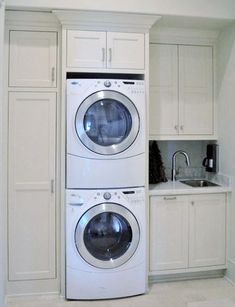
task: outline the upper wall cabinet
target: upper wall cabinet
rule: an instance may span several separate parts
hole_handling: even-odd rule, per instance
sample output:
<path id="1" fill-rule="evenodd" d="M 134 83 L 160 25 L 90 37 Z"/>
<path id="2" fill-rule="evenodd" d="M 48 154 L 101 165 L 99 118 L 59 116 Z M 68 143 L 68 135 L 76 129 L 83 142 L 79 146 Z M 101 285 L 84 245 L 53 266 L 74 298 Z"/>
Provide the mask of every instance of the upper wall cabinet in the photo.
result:
<path id="1" fill-rule="evenodd" d="M 213 91 L 213 68 L 212 47 L 204 46 L 191 46 L 158 44 L 150 44 L 150 137 L 158 139 L 192 139 L 196 137 L 198 139 L 213 138 L 215 133 L 214 128 L 214 114 Z"/>
<path id="2" fill-rule="evenodd" d="M 109 32 L 79 31 L 80 30 L 67 30 L 67 67 L 72 68 L 99 68 L 122 69 L 144 69 L 145 57 L 145 39 L 143 33 L 131 33 Z"/>
<path id="3" fill-rule="evenodd" d="M 57 34 L 54 32 L 26 31 L 10 31 L 9 70 L 9 87 L 56 87 L 56 79 L 57 45 Z"/>

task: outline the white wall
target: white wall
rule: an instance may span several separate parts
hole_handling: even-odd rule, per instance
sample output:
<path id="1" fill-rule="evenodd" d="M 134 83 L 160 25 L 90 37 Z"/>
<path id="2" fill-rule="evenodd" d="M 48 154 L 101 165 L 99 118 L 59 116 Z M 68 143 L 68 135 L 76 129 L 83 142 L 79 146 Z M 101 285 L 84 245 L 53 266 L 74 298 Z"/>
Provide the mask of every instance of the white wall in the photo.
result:
<path id="1" fill-rule="evenodd" d="M 4 256 L 3 247 L 3 223 L 3 212 L 2 191 L 2 177 L 0 174 L 0 306 L 4 306 L 5 295 L 4 294 L 5 290 L 4 286 L 5 282 L 4 277 L 5 275 L 3 263 L 3 254 Z M 4 4 L 0 2 L 0 68 L 4 67 L 3 66 L 3 48 L 4 26 Z M 2 125 L 1 127 L 2 119 L 2 112 L 3 90 L 3 71 L 4 70 L 0 69 L 0 168 L 2 169 L 1 164 L 2 166 Z"/>
<path id="2" fill-rule="evenodd" d="M 233 0 L 182 0 L 140 0 L 121 0 L 117 1 L 113 0 L 62 0 L 7 0 L 7 7 L 30 8 L 40 8 L 49 9 L 53 8 L 64 9 L 75 9 L 94 10 L 117 11 L 135 12 L 168 15 L 193 16 L 197 16 L 215 18 L 235 18 L 235 1 Z"/>
<path id="3" fill-rule="evenodd" d="M 230 243 L 229 264 L 228 275 L 235 283 L 235 85 L 235 25 L 224 30 L 220 35 L 217 47 L 217 97 L 219 105 L 219 133 L 220 155 L 220 171 L 231 176 L 233 183 L 233 191 L 231 200 L 230 225 Z"/>

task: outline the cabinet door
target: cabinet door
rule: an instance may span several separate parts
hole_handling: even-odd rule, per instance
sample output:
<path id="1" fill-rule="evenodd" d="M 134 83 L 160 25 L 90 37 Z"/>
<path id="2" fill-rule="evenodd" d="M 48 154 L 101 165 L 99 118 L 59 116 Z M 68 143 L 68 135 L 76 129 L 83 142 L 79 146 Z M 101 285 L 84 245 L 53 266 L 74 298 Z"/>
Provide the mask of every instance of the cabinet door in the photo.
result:
<path id="1" fill-rule="evenodd" d="M 198 135 L 213 134 L 213 85 L 212 87 L 213 81 L 212 75 L 213 71 L 212 62 L 212 48 L 203 46 L 179 46 L 179 110 L 180 134 Z"/>
<path id="2" fill-rule="evenodd" d="M 178 49 L 176 45 L 170 45 L 150 44 L 150 118 L 150 135 L 178 135 Z"/>
<path id="3" fill-rule="evenodd" d="M 107 68 L 134 69 L 144 69 L 145 53 L 145 47 L 144 34 L 134 33 L 127 33 L 111 32 L 107 32 Z"/>
<path id="4" fill-rule="evenodd" d="M 56 87 L 56 76 L 57 34 L 53 32 L 18 31 L 10 31 L 10 42 L 9 65 L 9 86 L 28 87 Z"/>
<path id="5" fill-rule="evenodd" d="M 101 68 L 106 67 L 106 32 L 81 31 L 73 30 L 67 30 L 67 67 L 92 68 Z"/>
<path id="6" fill-rule="evenodd" d="M 225 229 L 226 209 L 225 194 L 209 194 L 207 195 L 197 195 L 193 196 L 190 207 L 189 214 L 190 218 L 189 221 L 190 225 L 189 244 L 189 267 L 196 267 L 225 264 Z"/>
<path id="7" fill-rule="evenodd" d="M 167 197 L 151 197 L 150 200 L 150 272 L 162 270 L 185 268 L 188 266 L 188 207 L 187 198 L 183 196 L 171 196 Z"/>
<path id="8" fill-rule="evenodd" d="M 55 196 L 54 192 L 55 166 L 56 101 L 56 93 L 45 93 L 13 92 L 9 94 L 9 173 L 8 196 L 8 219 L 9 241 L 8 245 L 9 251 L 9 280 L 29 280 L 51 278 L 55 278 L 55 259 L 56 255 L 55 250 Z"/>

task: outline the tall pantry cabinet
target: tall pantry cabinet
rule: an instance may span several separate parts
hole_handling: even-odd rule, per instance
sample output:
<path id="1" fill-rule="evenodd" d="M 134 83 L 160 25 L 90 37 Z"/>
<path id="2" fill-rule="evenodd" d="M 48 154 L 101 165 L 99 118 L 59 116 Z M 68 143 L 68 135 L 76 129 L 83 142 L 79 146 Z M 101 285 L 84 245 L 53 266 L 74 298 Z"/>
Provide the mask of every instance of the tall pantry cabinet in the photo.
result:
<path id="1" fill-rule="evenodd" d="M 57 98 L 58 94 L 57 69 L 58 33 L 54 31 L 27 29 L 18 29 L 9 29 L 8 58 L 9 73 L 8 78 L 8 191 L 7 195 L 8 207 L 8 269 L 9 293 L 26 292 L 35 284 L 35 292 L 44 291 L 43 282 L 45 281 L 44 288 L 49 287 L 57 277 L 56 265 L 57 261 L 56 227 L 57 227 L 56 193 L 57 119 Z M 16 290 L 22 285 L 23 290 Z"/>

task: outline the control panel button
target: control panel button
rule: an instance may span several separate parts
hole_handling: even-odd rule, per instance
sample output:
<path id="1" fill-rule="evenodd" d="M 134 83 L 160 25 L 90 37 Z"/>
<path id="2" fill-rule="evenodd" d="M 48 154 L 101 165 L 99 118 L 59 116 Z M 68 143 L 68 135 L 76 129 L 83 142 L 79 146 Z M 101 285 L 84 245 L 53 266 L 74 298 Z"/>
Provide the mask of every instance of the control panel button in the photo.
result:
<path id="1" fill-rule="evenodd" d="M 105 88 L 106 87 L 110 87 L 111 86 L 111 82 L 108 80 L 107 79 L 104 83 Z"/>
<path id="2" fill-rule="evenodd" d="M 111 199 L 111 193 L 107 192 L 105 192 L 103 196 L 105 200 L 107 200 Z"/>

